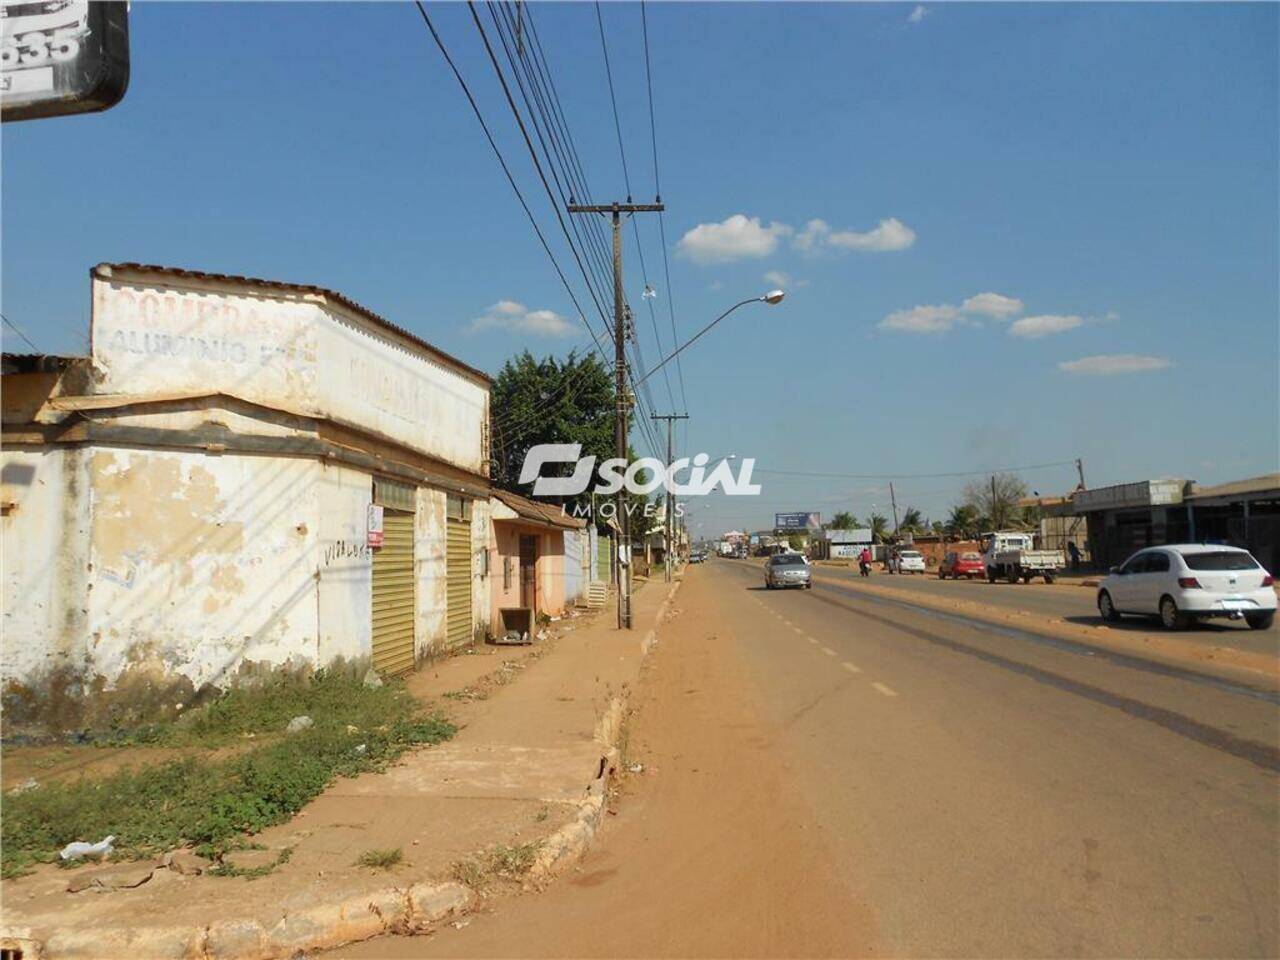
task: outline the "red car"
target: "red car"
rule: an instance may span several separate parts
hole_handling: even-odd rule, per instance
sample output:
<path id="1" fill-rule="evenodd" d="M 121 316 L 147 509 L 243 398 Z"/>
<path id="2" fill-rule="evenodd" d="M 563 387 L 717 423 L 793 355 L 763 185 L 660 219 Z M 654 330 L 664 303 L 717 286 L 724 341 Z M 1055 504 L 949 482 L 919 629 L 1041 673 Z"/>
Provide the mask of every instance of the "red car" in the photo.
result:
<path id="1" fill-rule="evenodd" d="M 985 576 L 984 562 L 981 554 L 974 552 L 959 553 L 955 552 L 948 552 L 944 557 L 938 568 L 938 579 L 945 579 L 950 576 L 956 579 L 963 577 L 971 579 L 976 577 L 980 578 Z"/>

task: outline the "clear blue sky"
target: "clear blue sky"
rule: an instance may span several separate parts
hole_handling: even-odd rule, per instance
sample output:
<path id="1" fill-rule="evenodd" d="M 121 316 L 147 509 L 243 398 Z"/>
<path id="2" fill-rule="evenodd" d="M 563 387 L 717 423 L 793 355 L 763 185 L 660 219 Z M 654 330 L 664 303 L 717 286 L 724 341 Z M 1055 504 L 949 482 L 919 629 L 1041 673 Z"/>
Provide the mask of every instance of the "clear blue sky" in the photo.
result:
<path id="1" fill-rule="evenodd" d="M 1280 456 L 1277 142 L 1277 5 L 1003 4 L 917 5 L 652 4 L 648 11 L 673 290 L 661 283 L 656 223 L 640 223 L 651 282 L 657 286 L 662 350 L 672 348 L 665 299 L 673 295 L 683 336 L 784 273 L 789 296 L 780 307 L 745 307 L 686 353 L 683 368 L 690 414 L 683 450 L 757 457 L 758 469 L 900 475 L 899 498 L 940 519 L 964 481 L 910 476 L 1084 458 L 1091 485 L 1171 474 L 1212 482 L 1276 470 Z M 131 87 L 123 104 L 104 114 L 3 127 L 3 310 L 48 351 L 82 351 L 88 315 L 88 268 L 97 261 L 135 260 L 319 284 L 338 289 L 480 367 L 495 371 L 514 350 L 562 351 L 585 336 L 549 337 L 573 312 L 451 76 L 410 4 L 134 4 Z M 534 12 L 593 191 L 603 200 L 624 192 L 593 6 L 538 4 Z M 697 504 L 707 533 L 732 525 L 768 526 L 773 510 L 887 510 L 879 480 L 790 478 L 759 473 L 766 495 Z M 633 188 L 638 200 L 654 193 L 638 5 L 604 7 Z M 544 225 L 556 229 L 464 5 L 432 5 L 432 13 Z M 628 231 L 628 286 L 650 363 L 659 353 L 640 294 L 642 282 Z M 1024 475 L 1043 494 L 1070 488 L 1075 471 L 1063 467 Z M 657 406 L 670 406 L 661 374 L 652 383 Z M 502 300 L 523 304 L 525 312 L 489 310 Z"/>

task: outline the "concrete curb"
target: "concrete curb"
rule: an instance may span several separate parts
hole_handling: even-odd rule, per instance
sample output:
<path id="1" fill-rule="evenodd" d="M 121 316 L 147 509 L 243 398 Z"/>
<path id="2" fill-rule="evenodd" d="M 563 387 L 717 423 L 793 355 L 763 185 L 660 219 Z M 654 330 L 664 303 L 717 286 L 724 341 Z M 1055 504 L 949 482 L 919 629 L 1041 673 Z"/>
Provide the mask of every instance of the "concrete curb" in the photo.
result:
<path id="1" fill-rule="evenodd" d="M 612 697 L 597 725 L 596 737 L 606 748 L 599 775 L 588 785 L 588 797 L 581 805 L 576 817 L 544 840 L 531 873 L 535 880 L 544 882 L 577 862 L 589 848 L 604 816 L 608 777 L 616 765 L 619 753 L 618 747 L 627 705 L 627 696 Z M 655 627 L 647 631 L 641 642 L 642 662 L 656 644 L 656 632 L 666 616 L 674 597 L 683 581 L 678 579 L 669 590 L 658 610 Z"/>
<path id="2" fill-rule="evenodd" d="M 65 958 L 152 960 L 276 960 L 315 950 L 328 949 L 386 934 L 426 932 L 438 924 L 469 913 L 477 899 L 473 889 L 451 881 L 385 888 L 336 903 L 319 905 L 283 917 L 269 927 L 255 920 L 223 920 L 201 928 L 158 927 L 49 931 L 26 927 L 0 927 L 0 949 L 21 950 L 22 960 L 61 960 Z M 586 795 L 573 819 L 543 840 L 530 876 L 543 884 L 577 862 L 591 846 L 604 815 L 608 776 L 616 764 L 627 697 L 612 697 L 596 725 L 595 736 L 606 750 L 598 774 L 587 786 Z M 675 582 L 658 610 L 657 623 L 661 624 L 682 581 Z M 656 625 L 641 641 L 642 661 L 656 643 Z"/>

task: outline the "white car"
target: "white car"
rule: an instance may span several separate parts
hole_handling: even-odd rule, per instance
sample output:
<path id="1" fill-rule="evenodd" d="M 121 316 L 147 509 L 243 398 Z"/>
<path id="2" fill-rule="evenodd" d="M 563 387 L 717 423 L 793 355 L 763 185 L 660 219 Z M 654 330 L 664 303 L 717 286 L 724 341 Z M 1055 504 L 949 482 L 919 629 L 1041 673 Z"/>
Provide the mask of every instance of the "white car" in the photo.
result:
<path id="1" fill-rule="evenodd" d="M 925 560 L 920 552 L 912 550 L 899 551 L 897 569 L 899 573 L 917 573 L 924 574 L 926 570 Z"/>
<path id="2" fill-rule="evenodd" d="M 1188 626 L 1196 619 L 1215 617 L 1243 618 L 1252 629 L 1268 629 L 1274 621 L 1277 603 L 1273 577 L 1244 549 L 1220 545 L 1188 544 L 1149 548 L 1138 552 L 1101 581 L 1097 595 L 1098 610 L 1104 620 L 1114 622 L 1123 614 L 1158 615 L 1165 628 L 1175 630 Z"/>

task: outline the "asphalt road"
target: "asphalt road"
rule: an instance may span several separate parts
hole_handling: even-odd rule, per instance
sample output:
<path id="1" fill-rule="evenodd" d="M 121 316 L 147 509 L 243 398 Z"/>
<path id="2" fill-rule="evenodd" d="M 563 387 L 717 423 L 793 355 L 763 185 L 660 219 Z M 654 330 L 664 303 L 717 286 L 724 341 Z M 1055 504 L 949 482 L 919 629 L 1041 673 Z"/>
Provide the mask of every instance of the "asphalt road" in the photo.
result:
<path id="1" fill-rule="evenodd" d="M 720 563 L 691 571 L 644 681 L 633 736 L 647 769 L 580 869 L 545 893 L 508 900 L 466 926 L 425 939 L 376 941 L 344 956 L 666 956 L 885 955 L 908 956 L 1280 956 L 1276 905 L 1280 896 L 1280 708 L 1274 695 L 1045 644 L 861 597 L 854 588 L 819 583 L 810 591 L 765 591 L 753 565 Z"/>
<path id="2" fill-rule="evenodd" d="M 1041 582 L 1009 584 L 1003 580 L 992 584 L 984 580 L 939 580 L 935 573 L 923 575 L 892 575 L 876 572 L 865 582 L 854 568 L 816 564 L 813 569 L 821 575 L 845 580 L 855 586 L 863 582 L 901 592 L 905 601 L 920 596 L 972 601 L 994 609 L 1020 611 L 1083 626 L 1104 626 L 1130 634 L 1164 636 L 1165 632 L 1155 618 L 1126 616 L 1120 624 L 1107 625 L 1101 620 L 1096 607 L 1096 589 L 1065 583 L 1046 585 Z M 1280 657 L 1280 625 L 1261 631 L 1252 630 L 1242 621 L 1215 619 L 1199 622 L 1179 635 L 1212 645 Z"/>

